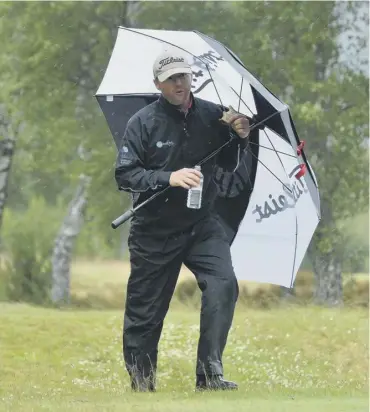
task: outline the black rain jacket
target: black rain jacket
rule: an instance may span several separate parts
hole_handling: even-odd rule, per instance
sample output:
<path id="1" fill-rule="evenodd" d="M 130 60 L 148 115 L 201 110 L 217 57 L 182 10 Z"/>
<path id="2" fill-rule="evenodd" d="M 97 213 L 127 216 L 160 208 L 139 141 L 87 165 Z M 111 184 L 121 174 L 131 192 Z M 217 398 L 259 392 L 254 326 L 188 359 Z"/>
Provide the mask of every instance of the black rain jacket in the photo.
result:
<path id="1" fill-rule="evenodd" d="M 144 233 L 153 233 L 159 235 L 180 232 L 190 230 L 193 224 L 213 212 L 213 204 L 217 194 L 217 185 L 213 179 L 216 165 L 230 172 L 236 168 L 247 139 L 241 139 L 232 131 L 231 127 L 220 122 L 223 112 L 226 108 L 192 96 L 192 105 L 186 115 L 168 102 L 164 97 L 160 96 L 158 100 L 138 111 L 128 122 L 119 150 L 116 162 L 115 177 L 119 190 L 131 192 L 135 206 L 169 185 L 169 179 L 172 172 L 184 168 L 192 168 L 208 155 L 230 140 L 230 143 L 221 150 L 218 155 L 209 160 L 200 167 L 204 177 L 201 209 L 190 209 L 186 207 L 187 190 L 179 187 L 172 187 L 138 210 L 132 219 L 131 226 L 134 231 Z"/>

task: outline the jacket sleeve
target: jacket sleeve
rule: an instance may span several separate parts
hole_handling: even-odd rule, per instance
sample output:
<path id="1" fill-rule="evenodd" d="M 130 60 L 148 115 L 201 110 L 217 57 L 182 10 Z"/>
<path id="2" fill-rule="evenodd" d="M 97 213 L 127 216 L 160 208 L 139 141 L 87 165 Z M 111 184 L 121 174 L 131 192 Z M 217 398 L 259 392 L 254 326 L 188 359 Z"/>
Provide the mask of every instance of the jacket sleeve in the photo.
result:
<path id="1" fill-rule="evenodd" d="M 116 161 L 115 172 L 115 177 L 119 190 L 130 192 L 145 192 L 149 190 L 153 190 L 160 189 L 168 185 L 171 172 L 157 170 L 147 170 L 145 167 L 145 147 L 147 146 L 148 138 L 145 128 L 143 128 L 139 117 L 135 116 L 128 122 L 126 130 L 120 146 Z"/>

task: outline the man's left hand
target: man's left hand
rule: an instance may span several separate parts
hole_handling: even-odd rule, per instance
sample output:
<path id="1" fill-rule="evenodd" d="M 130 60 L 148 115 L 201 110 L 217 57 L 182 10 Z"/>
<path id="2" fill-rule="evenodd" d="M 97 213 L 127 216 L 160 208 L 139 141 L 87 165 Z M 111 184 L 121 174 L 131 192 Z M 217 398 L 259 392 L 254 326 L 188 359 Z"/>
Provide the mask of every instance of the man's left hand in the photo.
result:
<path id="1" fill-rule="evenodd" d="M 241 113 L 236 112 L 230 105 L 229 107 L 229 111 L 228 112 L 224 112 L 222 117 L 220 120 L 230 125 L 235 132 L 237 133 L 240 138 L 246 138 L 249 136 L 250 130 L 250 126 L 249 121 L 247 117 Z"/>

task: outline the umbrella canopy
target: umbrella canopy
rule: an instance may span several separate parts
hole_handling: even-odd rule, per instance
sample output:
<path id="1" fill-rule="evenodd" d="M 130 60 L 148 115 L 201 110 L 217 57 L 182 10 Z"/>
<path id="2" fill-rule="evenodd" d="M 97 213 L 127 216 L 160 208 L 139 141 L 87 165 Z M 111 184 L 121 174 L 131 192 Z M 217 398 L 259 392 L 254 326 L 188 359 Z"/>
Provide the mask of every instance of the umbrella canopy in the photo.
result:
<path id="1" fill-rule="evenodd" d="M 110 60 L 96 96 L 118 148 L 129 119 L 135 112 L 158 98 L 158 92 L 153 82 L 152 65 L 157 56 L 167 48 L 177 48 L 187 55 L 193 71 L 192 91 L 195 96 L 225 106 L 231 106 L 251 118 L 258 127 L 251 134 L 249 144 L 237 168 L 231 173 L 220 169 L 215 172 L 219 190 L 216 208 L 230 237 L 232 259 L 237 278 L 292 287 L 297 273 L 320 219 L 320 202 L 317 181 L 303 149 L 304 144 L 298 137 L 289 108 L 250 73 L 238 57 L 227 47 L 204 34 L 194 31 L 176 31 L 133 29 L 120 27 Z"/>

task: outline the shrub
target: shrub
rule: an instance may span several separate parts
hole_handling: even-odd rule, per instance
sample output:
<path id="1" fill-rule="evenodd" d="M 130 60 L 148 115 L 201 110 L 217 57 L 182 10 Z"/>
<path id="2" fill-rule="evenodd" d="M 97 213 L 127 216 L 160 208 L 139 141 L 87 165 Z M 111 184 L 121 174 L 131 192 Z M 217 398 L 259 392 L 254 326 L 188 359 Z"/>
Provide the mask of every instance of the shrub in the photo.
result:
<path id="1" fill-rule="evenodd" d="M 343 291 L 343 298 L 345 305 L 350 306 L 358 306 L 369 307 L 369 279 L 363 279 L 354 277 L 344 284 Z"/>
<path id="2" fill-rule="evenodd" d="M 6 208 L 4 216 L 2 247 L 3 256 L 0 271 L 0 280 L 2 280 L 5 297 L 12 301 L 22 301 L 37 304 L 44 304 L 49 302 L 49 293 L 51 281 L 51 256 L 54 240 L 61 223 L 63 212 L 56 207 L 50 208 L 43 198 L 33 198 L 25 212 L 15 212 Z"/>
<path id="3" fill-rule="evenodd" d="M 240 302 L 244 304 L 249 307 L 261 309 L 269 309 L 276 306 L 280 303 L 281 299 L 281 291 L 278 286 L 270 285 L 264 285 L 262 284 L 248 290 L 245 286 L 241 289 L 241 293 L 239 294 Z"/>
<path id="4" fill-rule="evenodd" d="M 311 302 L 313 298 L 314 288 L 315 284 L 314 275 L 312 272 L 304 271 L 299 271 L 294 284 L 294 288 L 293 292 L 297 303 L 305 304 Z"/>
<path id="5" fill-rule="evenodd" d="M 71 299 L 70 306 L 74 308 L 83 309 L 92 309 L 96 310 L 113 309 L 124 310 L 125 306 L 126 296 L 126 288 L 122 287 L 118 287 L 114 283 L 104 285 L 104 288 L 93 290 L 95 289 L 85 290 L 71 290 Z"/>
<path id="6" fill-rule="evenodd" d="M 186 279 L 186 280 L 179 282 L 176 288 L 174 297 L 178 299 L 178 301 L 184 304 L 189 305 L 193 307 L 199 307 L 201 302 L 200 299 L 201 293 L 198 286 L 196 280 L 192 279 Z"/>

